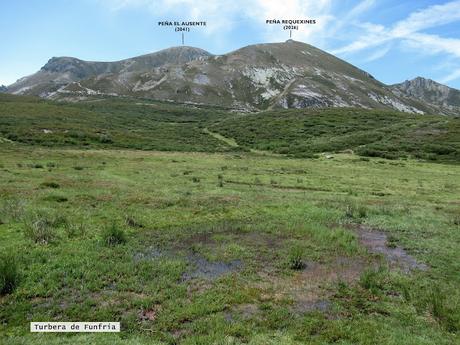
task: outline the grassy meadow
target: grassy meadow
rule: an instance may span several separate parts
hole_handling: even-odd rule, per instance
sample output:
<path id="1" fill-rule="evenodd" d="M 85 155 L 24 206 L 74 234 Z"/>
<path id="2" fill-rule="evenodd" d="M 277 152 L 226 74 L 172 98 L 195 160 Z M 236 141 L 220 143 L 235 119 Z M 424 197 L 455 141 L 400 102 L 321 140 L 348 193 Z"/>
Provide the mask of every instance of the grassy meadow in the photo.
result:
<path id="1" fill-rule="evenodd" d="M 453 150 L 434 153 L 436 161 L 414 157 L 409 149 L 387 159 L 357 154 L 356 146 L 343 145 L 336 150 L 312 150 L 313 158 L 299 157 L 296 152 L 279 151 L 283 141 L 296 133 L 273 134 L 279 144 L 269 147 L 263 134 L 251 138 L 241 133 L 267 131 L 270 121 L 251 132 L 249 126 L 237 128 L 236 118 L 252 121 L 250 115 L 230 114 L 217 109 L 191 109 L 200 115 L 187 117 L 184 112 L 168 104 L 140 105 L 145 114 L 138 113 L 136 105 L 112 105 L 109 101 L 65 105 L 24 98 L 0 102 L 0 344 L 261 344 L 418 344 L 460 344 L 460 167 L 457 163 L 456 118 L 434 117 L 430 120 L 452 124 L 434 132 L 422 144 L 429 145 L 433 136 L 444 135 L 449 138 L 436 144 Z M 30 334 L 29 321 L 121 321 L 121 334 Z M 427 125 L 428 121 L 408 118 L 399 129 Z M 376 128 L 384 121 L 395 123 L 401 114 L 390 114 L 391 122 L 384 114 Z M 422 138 L 407 134 L 404 140 L 411 143 Z M 363 114 L 377 123 L 378 114 Z M 79 135 L 69 136 L 69 131 L 76 128 Z"/>

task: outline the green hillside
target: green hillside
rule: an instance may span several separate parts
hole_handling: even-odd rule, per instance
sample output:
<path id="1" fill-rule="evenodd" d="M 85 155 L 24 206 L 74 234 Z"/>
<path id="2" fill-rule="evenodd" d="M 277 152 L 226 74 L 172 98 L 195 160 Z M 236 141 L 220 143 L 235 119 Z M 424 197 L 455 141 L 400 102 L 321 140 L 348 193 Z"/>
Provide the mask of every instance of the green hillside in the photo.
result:
<path id="1" fill-rule="evenodd" d="M 123 99 L 97 99 L 92 102 L 73 104 L 57 103 L 46 101 L 31 97 L 22 97 L 0 94 L 0 136 L 15 142 L 32 145 L 89 148 L 125 148 L 145 150 L 180 151 L 224 151 L 229 150 L 227 146 L 202 131 L 203 123 L 208 124 L 219 115 L 219 111 L 213 110 L 188 108 L 150 101 Z"/>
<path id="2" fill-rule="evenodd" d="M 299 157 L 311 157 L 324 152 L 331 153 L 350 150 L 359 155 L 371 157 L 376 156 L 390 159 L 407 158 L 456 162 L 460 162 L 460 119 L 456 117 L 416 115 L 383 110 L 344 109 L 276 110 L 258 113 L 238 114 L 215 108 L 180 105 L 129 98 L 117 98 L 95 99 L 79 103 L 60 103 L 45 101 L 30 97 L 22 97 L 0 94 L 0 136 L 11 141 L 32 145 L 87 148 L 125 148 L 145 150 L 218 152 L 259 150 Z M 237 142 L 231 146 L 228 141 Z"/>
<path id="3" fill-rule="evenodd" d="M 325 152 L 338 152 L 346 150 L 352 150 L 356 153 L 363 156 L 376 156 L 391 159 L 411 157 L 433 160 L 441 160 L 460 161 L 460 119 L 441 116 L 411 115 L 396 112 L 381 110 L 341 109 L 323 109 L 321 110 L 292 110 L 267 112 L 230 118 L 213 125 L 210 130 L 218 132 L 223 136 L 233 138 L 241 147 L 293 155 L 299 157 L 310 157 L 314 154 Z"/>

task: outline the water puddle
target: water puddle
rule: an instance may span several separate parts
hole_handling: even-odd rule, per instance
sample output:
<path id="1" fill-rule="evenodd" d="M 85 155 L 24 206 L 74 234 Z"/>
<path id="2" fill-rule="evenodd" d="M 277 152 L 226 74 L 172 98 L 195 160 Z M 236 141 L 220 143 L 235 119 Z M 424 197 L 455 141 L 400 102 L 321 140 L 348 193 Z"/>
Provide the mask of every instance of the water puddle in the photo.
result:
<path id="1" fill-rule="evenodd" d="M 229 262 L 217 261 L 209 261 L 203 257 L 198 255 L 190 255 L 187 257 L 193 269 L 183 274 L 183 280 L 189 280 L 199 278 L 203 279 L 214 280 L 226 274 L 234 272 L 241 268 L 242 264 L 241 260 L 234 260 Z"/>
<path id="2" fill-rule="evenodd" d="M 306 313 L 318 311 L 317 312 L 325 313 L 329 311 L 332 307 L 332 303 L 327 300 L 299 300 L 295 305 L 293 309 L 294 309 L 294 311 L 301 314 Z"/>
<path id="3" fill-rule="evenodd" d="M 136 252 L 133 258 L 135 262 L 137 262 L 145 260 L 152 260 L 156 259 L 165 255 L 165 253 L 164 253 L 156 247 L 154 246 L 147 247 L 146 250 L 142 252 Z"/>

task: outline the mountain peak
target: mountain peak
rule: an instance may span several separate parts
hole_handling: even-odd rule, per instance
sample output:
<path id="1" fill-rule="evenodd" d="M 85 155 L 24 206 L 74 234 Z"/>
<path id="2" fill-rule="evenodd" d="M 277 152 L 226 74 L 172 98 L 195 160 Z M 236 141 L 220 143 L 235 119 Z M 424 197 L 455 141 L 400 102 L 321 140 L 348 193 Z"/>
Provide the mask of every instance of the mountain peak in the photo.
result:
<path id="1" fill-rule="evenodd" d="M 426 102 L 450 109 L 454 109 L 460 106 L 460 91 L 447 86 L 430 79 L 419 76 L 413 79 L 404 81 L 403 83 L 393 85 L 392 88 L 402 92 L 412 97 L 424 100 Z"/>
<path id="2" fill-rule="evenodd" d="M 92 62 L 70 57 L 52 57 L 38 73 L 22 79 L 8 87 L 8 92 L 35 95 L 48 98 L 79 100 L 98 95 L 129 96 L 188 103 L 214 105 L 238 110 L 253 111 L 276 108 L 345 107 L 396 109 L 401 111 L 418 113 L 429 112 L 436 108 L 409 97 L 403 92 L 395 93 L 364 71 L 324 51 L 305 43 L 290 39 L 283 42 L 250 45 L 226 54 L 215 56 L 203 49 L 187 46 L 175 46 L 152 53 L 114 62 Z M 411 89 L 412 84 L 424 84 L 421 79 L 416 82 L 407 81 L 403 89 Z"/>
<path id="3" fill-rule="evenodd" d="M 429 90 L 441 90 L 444 92 L 449 92 L 449 90 L 455 90 L 445 85 L 428 78 L 420 77 L 422 76 L 418 76 L 410 80 L 407 80 L 402 83 L 396 85 L 404 85 L 404 88 L 409 89 L 418 89 L 423 88 Z"/>
<path id="4" fill-rule="evenodd" d="M 444 85 L 437 82 L 431 79 L 422 77 L 420 76 L 418 76 L 410 80 L 406 80 L 405 82 L 415 84 L 435 84 L 439 85 L 444 86 Z"/>
<path id="5" fill-rule="evenodd" d="M 42 70 L 46 71 L 55 72 L 64 72 L 71 66 L 77 65 L 83 63 L 84 61 L 71 57 L 64 56 L 62 57 L 53 57 L 50 59 L 48 61 L 42 68 Z"/>

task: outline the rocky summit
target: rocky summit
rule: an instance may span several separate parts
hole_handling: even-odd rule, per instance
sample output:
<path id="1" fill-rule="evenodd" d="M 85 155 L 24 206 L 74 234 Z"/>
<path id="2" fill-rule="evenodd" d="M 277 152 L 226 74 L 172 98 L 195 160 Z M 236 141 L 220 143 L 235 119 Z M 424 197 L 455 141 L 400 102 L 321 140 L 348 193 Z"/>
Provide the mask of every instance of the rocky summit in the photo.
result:
<path id="1" fill-rule="evenodd" d="M 392 109 L 412 113 L 451 113 L 457 110 L 431 99 L 427 99 L 416 92 L 410 92 L 411 87 L 388 86 L 376 80 L 368 73 L 332 55 L 305 43 L 289 40 L 283 43 L 260 44 L 248 46 L 223 55 L 213 55 L 201 49 L 190 47 L 174 47 L 150 54 L 115 62 L 90 62 L 68 57 L 53 58 L 35 74 L 21 79 L 7 88 L 9 93 L 35 95 L 45 98 L 76 101 L 97 95 L 138 97 L 182 103 L 212 105 L 240 111 L 256 111 L 268 109 L 285 108 L 353 107 L 371 109 Z"/>
<path id="2" fill-rule="evenodd" d="M 392 87 L 396 94 L 400 94 L 401 92 L 407 96 L 413 97 L 438 106 L 445 110 L 453 112 L 460 113 L 460 90 L 457 90 L 436 82 L 430 79 L 426 79 L 421 77 L 418 77 L 412 80 L 407 80 L 402 83 L 393 85 Z"/>

